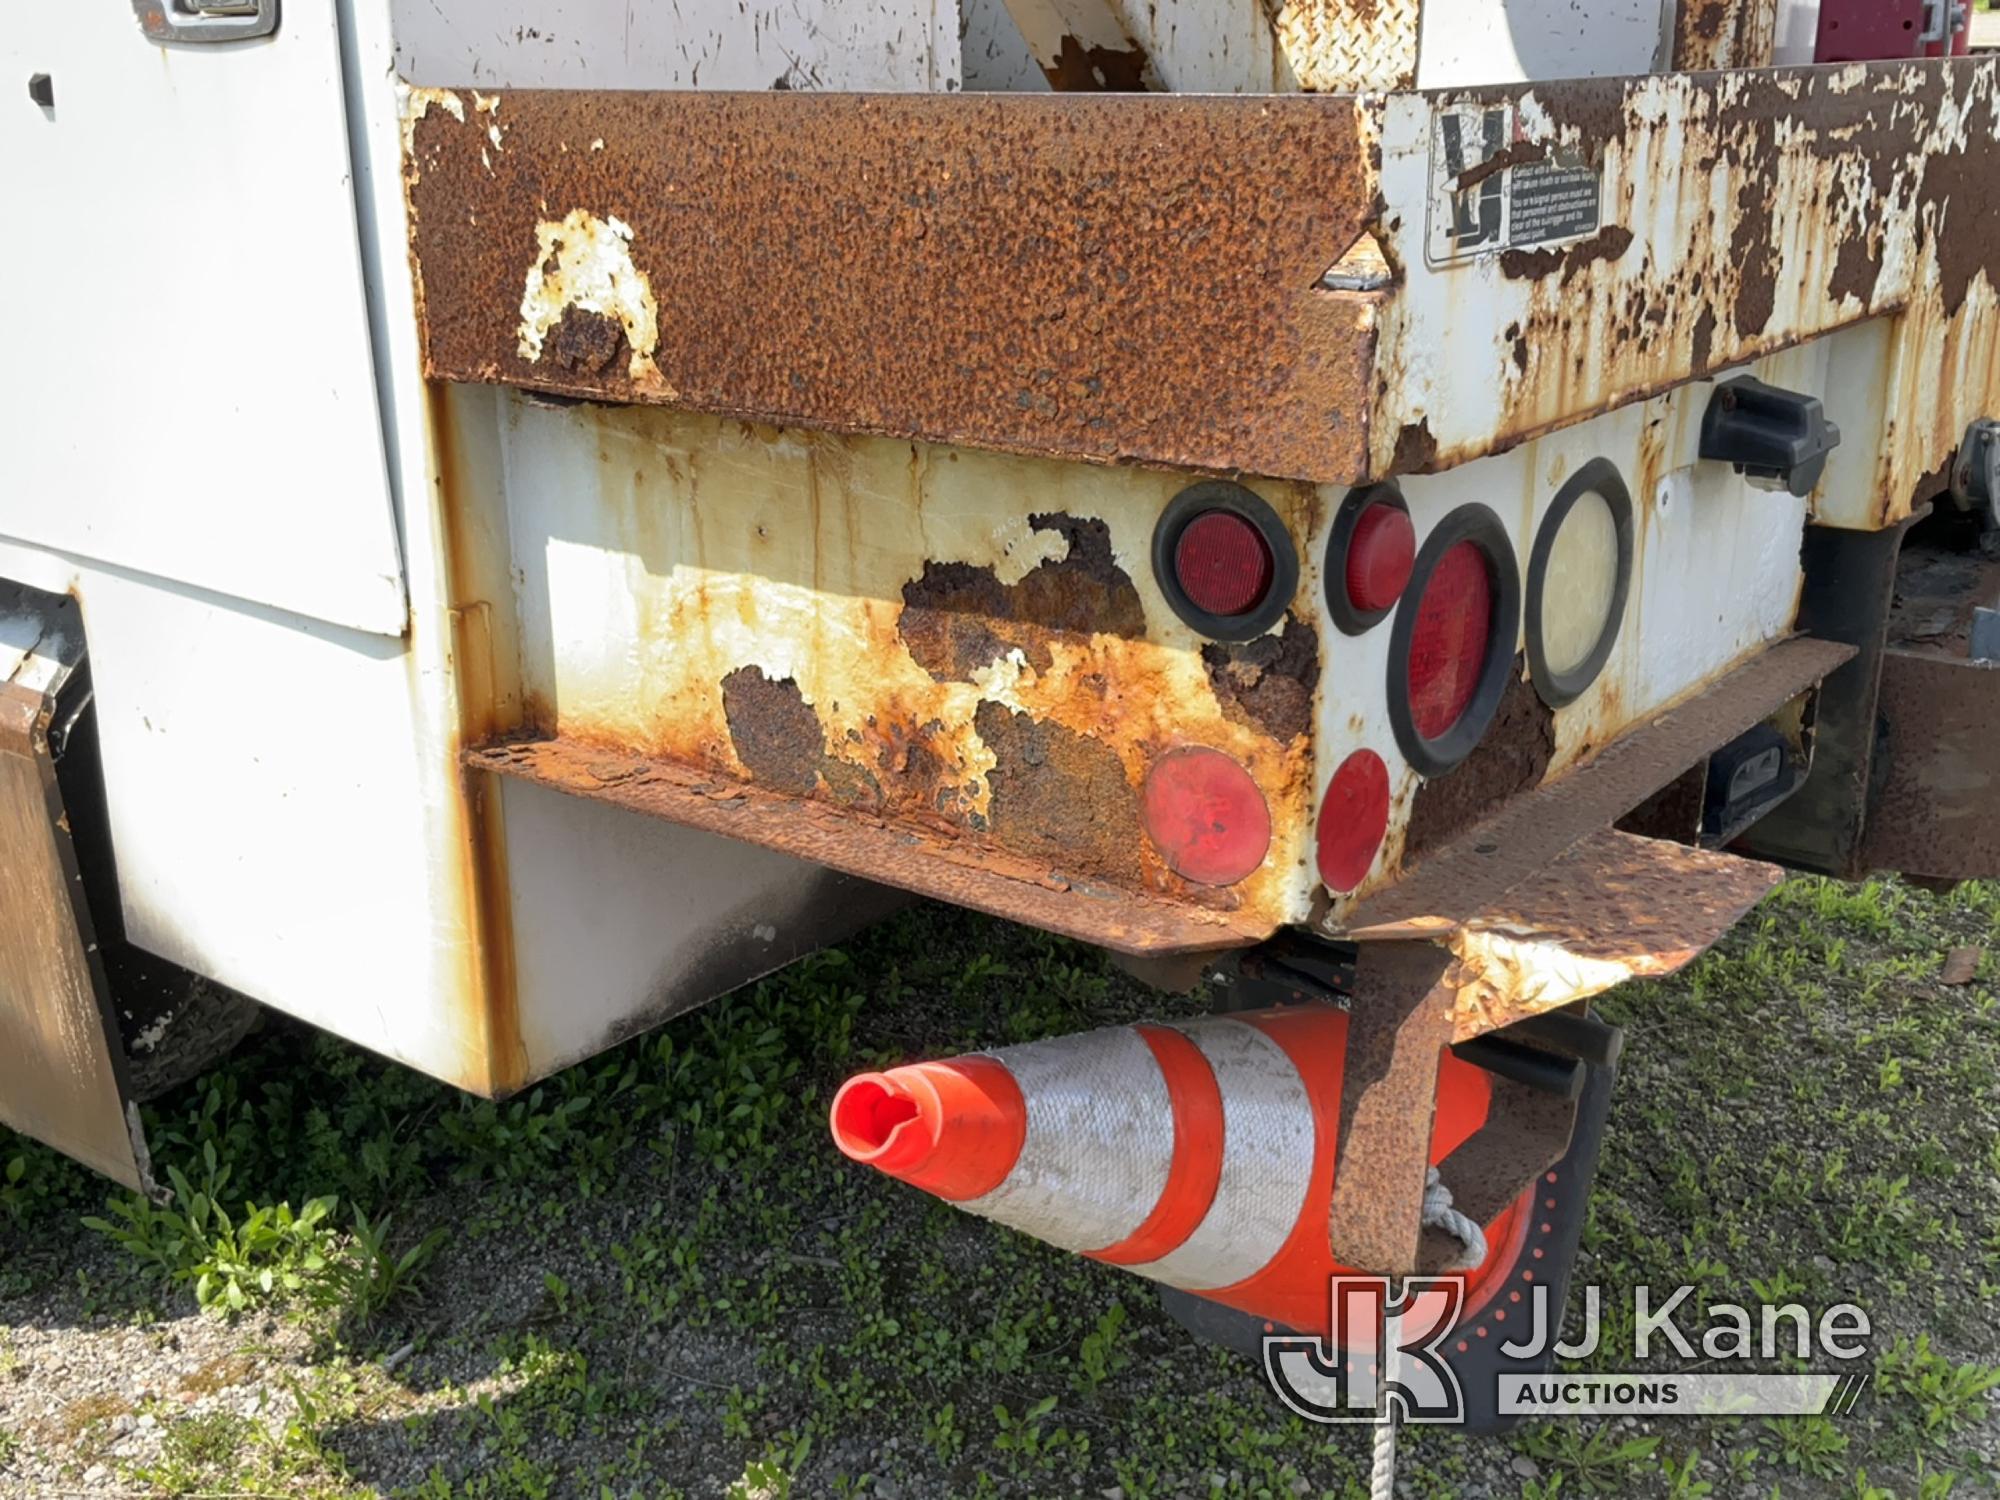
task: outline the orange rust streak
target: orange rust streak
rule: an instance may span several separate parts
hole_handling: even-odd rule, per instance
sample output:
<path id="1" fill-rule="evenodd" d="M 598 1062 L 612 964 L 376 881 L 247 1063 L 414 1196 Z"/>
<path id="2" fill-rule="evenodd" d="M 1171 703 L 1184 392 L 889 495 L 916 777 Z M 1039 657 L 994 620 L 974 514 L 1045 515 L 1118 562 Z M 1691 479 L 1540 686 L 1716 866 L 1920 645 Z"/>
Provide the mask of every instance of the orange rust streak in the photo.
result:
<path id="1" fill-rule="evenodd" d="M 459 993 L 471 997 L 472 1067 L 460 1084 L 489 1097 L 502 1097 L 524 1085 L 529 1065 L 520 1027 L 517 974 L 506 842 L 498 779 L 460 764 L 454 768 L 465 840 L 457 851 L 455 889 L 467 905 L 466 925 L 474 940 Z M 444 547 L 450 603 L 447 610 L 459 721 L 448 748 L 457 762 L 466 746 L 509 728 L 495 690 L 489 604 L 476 597 L 469 547 L 462 450 L 443 385 L 429 382 L 426 397 L 439 497 L 437 512 Z"/>

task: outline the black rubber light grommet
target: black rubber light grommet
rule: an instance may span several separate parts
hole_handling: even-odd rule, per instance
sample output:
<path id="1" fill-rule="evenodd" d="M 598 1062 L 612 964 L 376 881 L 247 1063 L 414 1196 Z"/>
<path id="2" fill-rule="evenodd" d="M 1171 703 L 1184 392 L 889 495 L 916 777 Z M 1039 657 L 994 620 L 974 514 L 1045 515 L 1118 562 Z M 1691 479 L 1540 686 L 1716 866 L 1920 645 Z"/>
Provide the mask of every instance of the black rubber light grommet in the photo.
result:
<path id="1" fill-rule="evenodd" d="M 1560 488 L 1539 529 L 1530 556 L 1526 589 L 1526 651 L 1534 685 L 1547 706 L 1558 709 L 1572 702 L 1591 686 L 1605 665 L 1619 635 L 1630 588 L 1634 553 L 1634 523 L 1631 496 L 1615 465 L 1601 456 L 1585 464 Z M 1549 565 L 1559 531 L 1576 504 L 1593 493 L 1601 499 L 1612 517 L 1617 548 L 1616 577 L 1607 617 L 1589 654 L 1573 667 L 1558 673 L 1549 666 L 1543 636 L 1543 610 Z"/>
<path id="2" fill-rule="evenodd" d="M 1521 584 L 1516 556 L 1504 525 L 1493 511 L 1483 504 L 1468 504 L 1449 513 L 1424 539 L 1391 628 L 1386 703 L 1397 744 L 1412 767 L 1429 778 L 1450 771 L 1475 748 L 1497 711 L 1513 666 L 1521 616 Z M 1449 729 L 1436 738 L 1424 738 L 1415 725 L 1409 694 L 1409 665 L 1415 625 L 1432 576 L 1445 553 L 1460 542 L 1473 542 L 1486 563 L 1492 595 L 1486 655 L 1475 689 L 1466 709 Z"/>
<path id="3" fill-rule="evenodd" d="M 1346 579 L 1348 554 L 1359 518 L 1374 505 L 1383 504 L 1408 514 L 1408 507 L 1396 482 L 1390 480 L 1350 491 L 1336 513 L 1329 538 L 1324 571 L 1324 587 L 1329 615 L 1338 629 L 1349 636 L 1361 635 L 1394 612 L 1394 605 L 1371 611 L 1358 610 L 1348 596 Z"/>
<path id="4" fill-rule="evenodd" d="M 1265 634 L 1283 620 L 1297 590 L 1300 567 L 1297 553 L 1284 522 L 1267 502 L 1240 484 L 1220 480 L 1199 482 L 1180 492 L 1163 510 L 1152 537 L 1152 561 L 1156 581 L 1174 613 L 1196 633 L 1221 642 L 1246 642 Z M 1176 552 L 1183 530 L 1200 516 L 1217 511 L 1231 513 L 1251 523 L 1265 544 L 1272 566 L 1272 576 L 1262 598 L 1251 609 L 1236 615 L 1217 615 L 1198 606 L 1181 586 L 1176 569 Z"/>

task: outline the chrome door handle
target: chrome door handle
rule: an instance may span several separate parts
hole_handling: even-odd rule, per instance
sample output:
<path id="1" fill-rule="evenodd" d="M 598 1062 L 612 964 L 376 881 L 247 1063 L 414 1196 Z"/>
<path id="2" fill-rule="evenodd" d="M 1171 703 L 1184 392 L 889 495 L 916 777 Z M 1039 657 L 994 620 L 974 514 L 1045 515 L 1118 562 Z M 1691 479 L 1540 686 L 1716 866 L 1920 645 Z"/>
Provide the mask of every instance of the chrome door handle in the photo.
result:
<path id="1" fill-rule="evenodd" d="M 133 0 L 133 7 L 146 38 L 160 45 L 182 45 L 244 40 L 269 35 L 278 27 L 280 0 Z"/>

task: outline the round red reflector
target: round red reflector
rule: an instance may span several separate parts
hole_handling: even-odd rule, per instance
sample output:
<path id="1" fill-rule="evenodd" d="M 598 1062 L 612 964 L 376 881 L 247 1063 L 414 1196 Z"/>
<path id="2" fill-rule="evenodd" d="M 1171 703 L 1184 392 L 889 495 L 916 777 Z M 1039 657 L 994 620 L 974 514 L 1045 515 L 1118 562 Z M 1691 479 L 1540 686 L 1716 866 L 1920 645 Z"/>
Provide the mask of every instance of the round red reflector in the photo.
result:
<path id="1" fill-rule="evenodd" d="M 1407 513 L 1393 505 L 1377 503 L 1367 507 L 1355 521 L 1345 560 L 1345 581 L 1348 597 L 1354 609 L 1363 612 L 1383 611 L 1394 605 L 1410 579 L 1416 551 L 1415 529 Z"/>
<path id="2" fill-rule="evenodd" d="M 1246 518 L 1231 511 L 1211 510 L 1198 515 L 1182 529 L 1174 546 L 1174 572 L 1181 589 L 1198 609 L 1219 617 L 1246 614 L 1262 602 L 1272 583 L 1274 565 L 1269 547 L 1256 526 Z"/>
<path id="3" fill-rule="evenodd" d="M 1490 640 L 1493 609 L 1493 587 L 1487 559 L 1476 543 L 1461 540 L 1444 551 L 1426 582 L 1411 635 L 1408 671 L 1410 719 L 1422 739 L 1437 739 L 1453 728 L 1471 703 L 1485 666 Z"/>
<path id="4" fill-rule="evenodd" d="M 1342 892 L 1354 890 L 1368 872 L 1387 830 L 1390 800 L 1389 778 L 1384 760 L 1372 750 L 1362 749 L 1350 754 L 1333 774 L 1317 825 L 1317 857 L 1320 874 L 1327 887 Z"/>
<path id="5" fill-rule="evenodd" d="M 1271 825 L 1265 798 L 1247 771 L 1230 757 L 1212 749 L 1191 747 L 1169 752 L 1154 762 L 1147 776 L 1142 799 L 1144 827 L 1170 868 L 1186 880 L 1205 885 L 1227 885 L 1240 881 L 1261 866 L 1270 843 Z"/>

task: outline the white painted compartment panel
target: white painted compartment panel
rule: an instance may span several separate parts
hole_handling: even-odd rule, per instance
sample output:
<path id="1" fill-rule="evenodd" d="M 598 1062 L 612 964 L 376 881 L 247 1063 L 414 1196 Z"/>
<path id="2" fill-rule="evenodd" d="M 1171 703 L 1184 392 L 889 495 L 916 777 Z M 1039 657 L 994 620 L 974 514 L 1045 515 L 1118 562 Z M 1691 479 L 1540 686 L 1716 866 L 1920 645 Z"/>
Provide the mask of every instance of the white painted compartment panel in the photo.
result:
<path id="1" fill-rule="evenodd" d="M 830 4 L 785 0 L 678 0 L 671 5 L 642 0 L 391 0 L 398 72 L 411 83 L 437 87 L 622 89 L 944 91 L 959 87 L 959 14 L 956 0 L 856 0 Z"/>
<path id="2" fill-rule="evenodd" d="M 8 88 L 0 114 L 0 176 L 20 219 L 9 249 L 8 358 L 0 368 L 0 535 L 371 632 L 400 634 L 407 610 L 385 463 L 356 230 L 337 35 L 331 6 L 294 0 L 270 40 L 166 49 L 146 40 L 127 2 L 10 6 L 0 57 Z M 36 106 L 23 85 L 36 72 L 52 76 L 54 108 Z"/>

